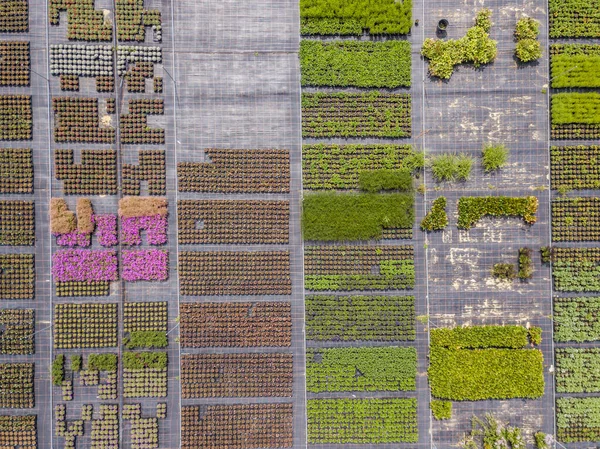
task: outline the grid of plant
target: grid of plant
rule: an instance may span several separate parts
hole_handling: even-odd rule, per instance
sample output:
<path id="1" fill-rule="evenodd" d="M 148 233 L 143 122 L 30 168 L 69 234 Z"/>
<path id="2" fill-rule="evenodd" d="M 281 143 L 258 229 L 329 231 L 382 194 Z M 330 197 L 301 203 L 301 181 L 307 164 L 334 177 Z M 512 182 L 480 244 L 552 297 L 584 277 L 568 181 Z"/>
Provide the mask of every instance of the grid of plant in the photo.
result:
<path id="1" fill-rule="evenodd" d="M 52 428 L 55 445 L 68 449 L 91 447 L 145 449 L 162 447 L 170 441 L 170 415 L 178 415 L 177 403 L 167 398 L 174 376 L 166 376 L 178 349 L 174 334 L 168 334 L 177 314 L 177 306 L 169 301 L 171 255 L 176 244 L 169 230 L 169 212 L 175 204 L 166 191 L 165 131 L 160 125 L 164 107 L 162 70 L 156 66 L 162 62 L 161 11 L 149 8 L 142 0 L 117 0 L 108 16 L 91 0 L 48 0 L 49 60 L 52 124 L 52 188 L 48 214 L 52 239 L 52 360 L 50 368 L 53 393 Z M 151 127 L 147 115 L 159 115 Z"/>
<path id="2" fill-rule="evenodd" d="M 400 37 L 410 32 L 412 8 L 411 2 L 382 1 L 377 8 L 370 1 L 354 0 L 348 8 L 330 9 L 330 1 L 313 0 L 301 2 L 301 30 L 300 57 L 302 88 L 303 178 L 303 209 L 302 218 L 305 264 L 306 368 L 308 445 L 336 444 L 416 443 L 418 439 L 416 385 L 417 367 L 415 301 L 412 290 L 415 283 L 414 252 L 411 242 L 415 218 L 415 178 L 423 167 L 423 160 L 408 143 L 411 136 L 411 44 Z M 352 144 L 361 137 L 375 138 L 376 144 Z M 377 10 L 378 20 L 372 19 Z"/>
<path id="3" fill-rule="evenodd" d="M 35 296 L 35 214 L 32 149 L 33 117 L 30 80 L 29 12 L 26 0 L 4 2 L 0 19 L 0 32 L 4 36 L 0 42 L 0 85 L 3 93 L 0 97 L 0 140 L 4 141 L 0 153 L 0 245 L 4 246 L 0 259 L 0 446 L 19 447 L 33 449 L 37 447 L 37 413 L 35 393 L 35 378 L 44 367 L 36 364 L 35 343 L 35 327 L 36 309 L 44 305 L 33 301 Z"/>
<path id="4" fill-rule="evenodd" d="M 551 145 L 550 149 L 552 194 L 552 238 L 555 245 L 542 255 L 552 266 L 555 297 L 553 301 L 554 317 L 557 440 L 564 443 L 596 442 L 600 440 L 600 427 L 596 419 L 600 414 L 600 388 L 596 376 L 600 362 L 600 337 L 596 317 L 600 308 L 600 276 L 597 268 L 600 263 L 598 208 L 600 204 L 600 177 L 597 160 L 600 150 L 600 122 L 595 106 L 600 100 L 600 78 L 596 70 L 600 59 L 600 42 L 597 38 L 600 25 L 600 16 L 594 1 L 561 1 L 549 0 L 550 36 L 553 40 L 550 45 L 551 111 Z M 571 43 L 575 39 L 585 39 L 585 43 Z M 577 145 L 563 140 L 578 140 Z"/>

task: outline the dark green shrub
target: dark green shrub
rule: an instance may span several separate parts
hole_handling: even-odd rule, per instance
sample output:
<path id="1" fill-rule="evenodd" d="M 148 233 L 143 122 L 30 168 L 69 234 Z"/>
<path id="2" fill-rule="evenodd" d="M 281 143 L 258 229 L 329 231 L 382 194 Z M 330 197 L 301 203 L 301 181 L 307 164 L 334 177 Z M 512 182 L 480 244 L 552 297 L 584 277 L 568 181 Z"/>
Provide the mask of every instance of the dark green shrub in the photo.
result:
<path id="1" fill-rule="evenodd" d="M 124 339 L 124 345 L 127 349 L 142 348 L 162 348 L 168 346 L 168 340 L 165 332 L 161 331 L 130 331 L 129 337 Z"/>
<path id="2" fill-rule="evenodd" d="M 538 21 L 530 17 L 525 17 L 518 20 L 515 29 L 515 37 L 517 40 L 530 39 L 536 39 L 539 34 L 539 27 L 540 25 Z"/>
<path id="3" fill-rule="evenodd" d="M 71 364 L 71 370 L 77 372 L 81 370 L 82 364 L 82 356 L 78 355 L 72 355 L 70 356 Z"/>
<path id="4" fill-rule="evenodd" d="M 141 370 L 146 368 L 161 369 L 167 369 L 167 356 L 166 352 L 125 352 L 123 355 L 123 365 L 124 369 L 133 370 Z"/>
<path id="5" fill-rule="evenodd" d="M 55 386 L 60 386 L 64 380 L 64 366 L 65 356 L 61 354 L 55 357 L 51 369 L 52 381 Z"/>
<path id="6" fill-rule="evenodd" d="M 471 169 L 473 164 L 473 158 L 465 154 L 444 154 L 432 157 L 430 163 L 433 175 L 438 182 L 447 181 L 466 181 L 470 176 Z"/>
<path id="7" fill-rule="evenodd" d="M 542 329 L 538 327 L 533 327 L 529 328 L 529 339 L 533 345 L 540 345 L 542 341 Z"/>
<path id="8" fill-rule="evenodd" d="M 379 170 L 361 171 L 359 174 L 359 185 L 361 190 L 371 193 L 375 193 L 385 190 L 392 190 L 411 191 L 413 188 L 413 180 L 411 172 L 406 169 L 399 169 L 395 170 L 391 169 L 377 169 Z"/>
<path id="9" fill-rule="evenodd" d="M 412 229 L 414 222 L 414 195 L 397 193 L 385 194 L 367 194 L 324 192 L 305 195 L 303 203 L 303 234 L 305 240 L 329 241 L 360 240 L 377 239 L 381 238 L 383 229 Z"/>
<path id="10" fill-rule="evenodd" d="M 535 196 L 521 197 L 460 197 L 458 204 L 458 228 L 463 229 L 468 229 L 485 216 L 502 217 L 507 217 L 511 216 L 522 217 L 525 222 L 530 225 L 536 222 L 536 214 L 538 206 L 538 200 Z"/>
<path id="11" fill-rule="evenodd" d="M 535 39 L 524 39 L 517 42 L 515 49 L 515 54 L 520 61 L 525 63 L 539 59 L 542 55 L 542 51 L 540 42 Z"/>
<path id="12" fill-rule="evenodd" d="M 552 248 L 550 247 L 542 247 L 540 250 L 542 263 L 550 263 L 552 258 Z"/>
<path id="13" fill-rule="evenodd" d="M 493 266 L 492 272 L 493 276 L 500 280 L 505 280 L 507 281 L 515 279 L 517 274 L 515 268 L 514 264 L 504 263 L 498 263 Z"/>
<path id="14" fill-rule="evenodd" d="M 433 415 L 435 419 L 440 420 L 450 419 L 452 415 L 452 402 L 448 401 L 432 400 L 430 404 L 431 409 Z"/>
<path id="15" fill-rule="evenodd" d="M 87 368 L 88 370 L 105 371 L 112 372 L 117 371 L 117 354 L 103 353 L 101 354 L 90 354 L 88 357 Z"/>
<path id="16" fill-rule="evenodd" d="M 531 256 L 532 251 L 528 248 L 519 248 L 519 266 L 518 277 L 523 280 L 528 279 L 532 277 L 534 271 L 533 262 Z"/>
<path id="17" fill-rule="evenodd" d="M 448 217 L 446 211 L 446 197 L 438 197 L 433 203 L 431 209 L 424 218 L 421 223 L 421 229 L 425 231 L 430 231 L 441 230 L 445 228 L 448 224 Z"/>
<path id="18" fill-rule="evenodd" d="M 506 165 L 510 153 L 509 149 L 505 146 L 501 144 L 493 145 L 495 144 L 487 144 L 483 146 L 482 155 L 482 162 L 485 172 L 491 172 L 499 169 Z"/>

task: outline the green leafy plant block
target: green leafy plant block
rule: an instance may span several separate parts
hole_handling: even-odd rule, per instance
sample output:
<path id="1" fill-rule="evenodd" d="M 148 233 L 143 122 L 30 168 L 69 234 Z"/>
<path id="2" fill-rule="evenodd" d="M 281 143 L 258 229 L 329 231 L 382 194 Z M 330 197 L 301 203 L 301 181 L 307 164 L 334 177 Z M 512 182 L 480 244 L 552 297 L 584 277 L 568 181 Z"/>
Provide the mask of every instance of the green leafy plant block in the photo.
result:
<path id="1" fill-rule="evenodd" d="M 354 87 L 386 88 L 411 87 L 411 58 L 410 43 L 406 41 L 391 41 L 381 42 L 359 41 L 341 41 L 327 42 L 315 40 L 301 40 L 299 53 L 301 70 L 301 81 L 303 86 Z"/>
<path id="2" fill-rule="evenodd" d="M 531 327 L 528 329 L 529 339 L 532 345 L 540 345 L 542 341 L 542 329 L 538 327 Z"/>
<path id="3" fill-rule="evenodd" d="M 458 200 L 458 222 L 457 224 L 460 229 L 469 229 L 485 216 L 502 217 L 508 217 L 512 216 L 521 217 L 529 225 L 536 223 L 536 214 L 538 206 L 538 200 L 535 196 L 521 197 L 463 197 Z"/>
<path id="4" fill-rule="evenodd" d="M 431 166 L 432 173 L 436 181 L 440 182 L 447 181 L 465 181 L 469 179 L 474 159 L 466 154 L 451 154 L 447 153 L 432 157 L 428 164 Z"/>
<path id="5" fill-rule="evenodd" d="M 600 62 L 600 45 L 595 44 L 552 44 L 550 47 L 551 62 L 550 66 L 551 70 L 551 86 L 555 88 L 578 87 L 600 87 L 600 74 L 597 69 Z"/>
<path id="6" fill-rule="evenodd" d="M 491 10 L 483 9 L 476 15 L 475 26 L 467 30 L 466 36 L 456 40 L 452 39 L 445 40 L 426 38 L 420 53 L 429 61 L 429 75 L 444 79 L 448 79 L 452 76 L 455 66 L 464 63 L 473 63 L 475 67 L 490 63 L 495 59 L 497 52 L 497 42 L 489 38 L 489 32 L 492 24 L 491 19 Z"/>
<path id="7" fill-rule="evenodd" d="M 448 401 L 432 400 L 430 405 L 434 418 L 438 420 L 446 420 L 451 418 L 452 414 L 452 402 Z"/>
<path id="8" fill-rule="evenodd" d="M 547 441 L 547 436 L 545 433 L 541 432 L 536 432 L 534 435 L 535 448 L 540 449 L 548 449 L 549 445 Z"/>
<path id="9" fill-rule="evenodd" d="M 379 170 L 365 171 L 361 171 L 359 174 L 359 186 L 361 190 L 370 193 L 376 193 L 382 191 L 396 190 L 405 191 L 413 191 L 413 178 L 411 172 L 407 169 L 399 169 L 395 170 L 387 169 L 377 169 Z"/>
<path id="10" fill-rule="evenodd" d="M 89 354 L 87 362 L 87 369 L 91 371 L 104 371 L 113 372 L 117 371 L 117 354 L 109 354 L 103 353 L 101 354 Z"/>
<path id="11" fill-rule="evenodd" d="M 359 177 L 361 173 L 382 170 L 406 170 L 413 174 L 424 167 L 424 152 L 415 152 L 411 145 L 362 145 L 350 144 L 346 145 L 324 144 L 303 145 L 302 173 L 303 177 L 303 188 L 311 190 L 330 189 L 359 189 Z"/>
<path id="12" fill-rule="evenodd" d="M 307 420 L 308 442 L 312 444 L 337 443 L 387 443 L 418 442 L 417 407 L 417 400 L 413 398 L 407 399 L 395 399 L 312 399 L 307 401 Z"/>
<path id="13" fill-rule="evenodd" d="M 600 417 L 600 397 L 589 397 L 585 398 L 556 398 L 556 415 L 557 437 L 558 440 L 565 443 L 578 442 L 596 442 L 600 440 L 600 426 L 597 421 Z"/>
<path id="14" fill-rule="evenodd" d="M 71 370 L 75 372 L 79 372 L 82 368 L 82 356 L 78 355 L 72 355 L 70 356 L 71 364 Z"/>
<path id="15" fill-rule="evenodd" d="M 415 319 L 415 301 L 414 296 L 346 296 L 308 295 L 305 299 L 306 340 L 322 341 L 402 341 L 415 340 L 416 336 Z"/>
<path id="16" fill-rule="evenodd" d="M 417 359 L 416 348 L 384 347 L 366 347 L 364 348 L 343 348 L 307 349 L 306 382 L 307 391 L 317 393 L 321 392 L 346 391 L 416 391 Z"/>
<path id="17" fill-rule="evenodd" d="M 163 348 L 168 346 L 168 341 L 166 332 L 160 331 L 131 331 L 129 337 L 124 340 L 124 345 L 127 349 L 142 348 Z"/>
<path id="18" fill-rule="evenodd" d="M 596 348 L 556 348 L 555 368 L 556 390 L 559 393 L 596 393 L 600 392 L 600 349 Z"/>
<path id="19" fill-rule="evenodd" d="M 482 162 L 485 172 L 492 172 L 497 170 L 505 166 L 508 161 L 510 151 L 505 145 L 499 144 L 487 144 L 483 146 L 482 155 Z"/>
<path id="20" fill-rule="evenodd" d="M 539 33 L 540 22 L 530 17 L 523 17 L 517 21 L 515 29 L 515 37 L 517 40 L 530 39 L 537 39 Z"/>
<path id="21" fill-rule="evenodd" d="M 431 209 L 424 218 L 421 223 L 421 229 L 425 231 L 431 231 L 442 230 L 446 228 L 448 224 L 448 217 L 446 211 L 446 197 L 438 197 L 433 203 Z"/>
<path id="22" fill-rule="evenodd" d="M 554 340 L 557 342 L 583 342 L 600 340 L 600 321 L 596 318 L 600 316 L 600 297 L 578 297 L 576 298 L 554 298 L 554 314 L 553 318 L 554 326 Z"/>
<path id="23" fill-rule="evenodd" d="M 333 241 L 380 239 L 384 229 L 411 229 L 414 223 L 414 194 L 365 194 L 325 192 L 308 194 L 304 196 L 302 216 L 304 240 Z"/>
<path id="24" fill-rule="evenodd" d="M 167 352 L 125 352 L 123 355 L 123 365 L 124 369 L 133 370 L 142 370 L 146 368 L 159 369 L 167 369 Z"/>
<path id="25" fill-rule="evenodd" d="M 511 281 L 517 277 L 517 273 L 514 265 L 509 263 L 498 263 L 493 265 L 492 271 L 492 275 L 496 278 L 503 281 Z"/>
<path id="26" fill-rule="evenodd" d="M 335 0 L 300 0 L 301 34 L 316 35 L 361 35 L 364 29 L 368 30 L 370 34 L 408 34 L 412 25 L 412 0 L 399 1 L 389 0 L 380 0 L 376 3 L 366 0 L 346 0 L 342 2 Z"/>
<path id="27" fill-rule="evenodd" d="M 600 35 L 600 3 L 596 0 L 549 0 L 548 5 L 549 33 L 549 38 L 579 38 L 583 37 L 596 38 Z"/>
<path id="28" fill-rule="evenodd" d="M 600 292 L 600 248 L 561 248 L 555 247 L 553 250 L 553 259 L 552 270 L 554 285 L 556 291 L 574 292 Z"/>
<path id="29" fill-rule="evenodd" d="M 55 386 L 60 386 L 64 380 L 64 368 L 65 356 L 62 354 L 55 356 L 54 360 L 52 363 L 51 369 L 52 381 Z"/>
<path id="30" fill-rule="evenodd" d="M 532 253 L 531 249 L 527 248 L 519 248 L 519 266 L 518 277 L 523 280 L 530 279 L 533 275 L 534 269 L 532 257 L 531 258 Z"/>
<path id="31" fill-rule="evenodd" d="M 593 125 L 600 124 L 600 93 L 592 92 L 581 93 L 575 92 L 564 92 L 552 95 L 551 100 L 551 116 L 552 124 L 556 125 L 567 124 L 584 124 Z"/>
<path id="32" fill-rule="evenodd" d="M 517 349 L 522 348 L 528 344 L 528 331 L 525 327 L 513 325 L 501 326 L 485 325 L 487 326 L 476 326 L 449 328 L 443 328 L 431 329 L 430 334 L 430 343 L 432 347 L 438 347 L 452 349 L 474 349 L 497 348 L 508 348 Z"/>
<path id="33" fill-rule="evenodd" d="M 534 39 L 524 39 L 516 42 L 515 53 L 516 57 L 523 63 L 534 61 L 539 59 L 542 55 L 542 51 L 541 44 L 538 40 Z"/>

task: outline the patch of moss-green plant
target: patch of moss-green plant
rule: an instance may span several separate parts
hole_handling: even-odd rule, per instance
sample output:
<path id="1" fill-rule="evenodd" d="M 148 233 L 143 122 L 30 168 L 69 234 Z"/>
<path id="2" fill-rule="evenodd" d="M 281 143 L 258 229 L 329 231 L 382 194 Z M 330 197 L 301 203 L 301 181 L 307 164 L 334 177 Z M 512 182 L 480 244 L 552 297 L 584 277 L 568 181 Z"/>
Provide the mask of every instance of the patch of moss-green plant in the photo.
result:
<path id="1" fill-rule="evenodd" d="M 434 418 L 438 420 L 443 420 L 450 419 L 452 415 L 452 402 L 448 401 L 432 400 L 430 405 Z"/>
<path id="2" fill-rule="evenodd" d="M 448 217 L 446 211 L 446 197 L 438 197 L 433 203 L 430 211 L 426 214 L 425 218 L 421 221 L 421 229 L 425 231 L 430 231 L 443 230 L 448 224 Z"/>

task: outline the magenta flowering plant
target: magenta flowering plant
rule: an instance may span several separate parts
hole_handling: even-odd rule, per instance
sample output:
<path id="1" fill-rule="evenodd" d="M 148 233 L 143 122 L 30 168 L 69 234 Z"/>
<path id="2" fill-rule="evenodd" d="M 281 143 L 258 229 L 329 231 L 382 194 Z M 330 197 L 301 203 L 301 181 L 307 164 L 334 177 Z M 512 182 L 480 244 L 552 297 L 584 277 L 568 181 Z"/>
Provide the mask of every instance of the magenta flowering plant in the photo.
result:
<path id="1" fill-rule="evenodd" d="M 118 244 L 117 233 L 117 217 L 113 214 L 106 214 L 102 215 L 92 215 L 92 221 L 96 226 L 96 235 L 101 246 L 108 247 L 114 246 Z"/>
<path id="2" fill-rule="evenodd" d="M 56 282 L 62 282 L 77 281 L 81 282 L 110 281 L 118 280 L 117 257 L 116 251 L 106 250 L 94 250 L 70 249 L 56 252 L 52 257 L 52 272 Z"/>
<path id="3" fill-rule="evenodd" d="M 126 245 L 138 245 L 142 244 L 141 233 L 144 229 L 147 233 L 148 244 L 155 245 L 160 245 L 166 243 L 167 239 L 167 216 L 156 215 L 154 216 L 128 217 L 121 217 L 120 242 Z"/>
<path id="4" fill-rule="evenodd" d="M 149 250 L 124 250 L 122 253 L 122 278 L 127 281 L 154 280 L 168 280 L 168 252 L 163 250 L 151 249 Z"/>
<path id="5" fill-rule="evenodd" d="M 90 246 L 91 242 L 91 234 L 81 232 L 77 230 L 64 234 L 55 234 L 56 238 L 57 245 L 62 246 L 73 247 L 77 246 L 82 247 L 86 247 Z"/>

